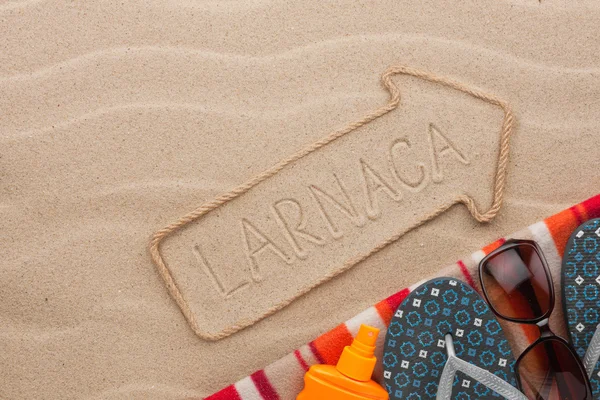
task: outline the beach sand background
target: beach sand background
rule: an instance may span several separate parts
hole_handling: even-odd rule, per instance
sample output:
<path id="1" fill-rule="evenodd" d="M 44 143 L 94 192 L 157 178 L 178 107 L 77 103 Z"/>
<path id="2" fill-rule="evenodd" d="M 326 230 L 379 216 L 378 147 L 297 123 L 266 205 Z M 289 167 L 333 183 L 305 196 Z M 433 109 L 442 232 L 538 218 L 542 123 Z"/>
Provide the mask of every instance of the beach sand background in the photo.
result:
<path id="1" fill-rule="evenodd" d="M 494 240 L 598 193 L 600 186 L 600 6 L 596 0 L 375 1 L 177 1 L 173 0 L 80 2 L 44 0 L 0 1 L 0 217 L 3 233 L 0 248 L 0 399 L 174 399 L 205 396 L 275 360 L 387 296 Z M 459 205 L 256 325 L 217 342 L 205 342 L 193 334 L 156 271 L 147 250 L 150 235 L 206 201 L 252 177 L 294 151 L 386 103 L 387 93 L 378 82 L 383 70 L 398 63 L 456 79 L 509 101 L 516 116 L 504 206 L 495 220 L 486 226 L 478 223 Z M 487 147 L 469 136 L 473 132 L 458 130 L 453 140 L 483 161 L 497 157 L 497 137 Z M 483 204 L 491 197 L 493 168 L 483 168 L 487 183 L 468 186 Z M 250 289 L 240 293 L 262 306 L 273 303 L 268 294 Z M 279 280 L 296 288 L 301 270 L 293 269 Z M 415 199 L 403 211 L 407 217 L 423 213 Z M 483 111 L 494 134 L 502 119 Z M 478 106 L 456 116 L 462 124 Z M 457 188 L 439 186 L 440 197 Z M 353 256 L 352 247 L 335 254 Z M 404 82 L 408 90 L 423 84 Z M 327 156 L 310 162 L 328 164 Z M 422 106 L 427 116 L 437 113 Z"/>

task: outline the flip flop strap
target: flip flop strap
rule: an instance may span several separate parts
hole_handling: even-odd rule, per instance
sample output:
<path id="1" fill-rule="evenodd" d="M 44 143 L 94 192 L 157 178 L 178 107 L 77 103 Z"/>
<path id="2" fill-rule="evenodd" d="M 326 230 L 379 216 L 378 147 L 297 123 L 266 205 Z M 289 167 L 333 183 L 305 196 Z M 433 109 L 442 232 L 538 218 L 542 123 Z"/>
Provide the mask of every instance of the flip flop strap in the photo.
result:
<path id="1" fill-rule="evenodd" d="M 583 362 L 584 366 L 589 377 L 591 377 L 597 363 L 600 358 L 600 323 L 596 329 L 589 346 L 586 352 Z"/>
<path id="2" fill-rule="evenodd" d="M 450 400 L 451 398 L 454 379 L 456 372 L 460 371 L 464 373 L 509 400 L 528 400 L 527 397 L 513 386 L 490 372 L 467 362 L 453 355 L 449 355 L 445 365 L 438 385 L 437 400 Z"/>

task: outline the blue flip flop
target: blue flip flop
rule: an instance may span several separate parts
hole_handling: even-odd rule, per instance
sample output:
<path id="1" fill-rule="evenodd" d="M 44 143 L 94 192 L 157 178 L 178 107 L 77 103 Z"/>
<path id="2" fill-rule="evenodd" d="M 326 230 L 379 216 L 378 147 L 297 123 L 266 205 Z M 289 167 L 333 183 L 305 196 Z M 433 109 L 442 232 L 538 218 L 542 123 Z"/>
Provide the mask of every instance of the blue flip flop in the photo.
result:
<path id="1" fill-rule="evenodd" d="M 591 382 L 594 399 L 600 399 L 600 258 L 600 218 L 589 221 L 579 226 L 572 234 L 568 241 L 562 263 L 562 284 L 563 304 L 571 342 L 582 360 Z"/>
<path id="2" fill-rule="evenodd" d="M 516 387 L 515 362 L 509 345 L 500 325 L 483 298 L 469 286 L 458 280 L 450 278 L 436 278 L 421 285 L 408 296 L 398 308 L 390 324 L 386 335 L 383 359 L 385 385 L 391 399 L 415 400 L 432 399 L 454 399 L 461 400 L 488 399 L 494 397 L 521 400 L 528 399 Z"/>

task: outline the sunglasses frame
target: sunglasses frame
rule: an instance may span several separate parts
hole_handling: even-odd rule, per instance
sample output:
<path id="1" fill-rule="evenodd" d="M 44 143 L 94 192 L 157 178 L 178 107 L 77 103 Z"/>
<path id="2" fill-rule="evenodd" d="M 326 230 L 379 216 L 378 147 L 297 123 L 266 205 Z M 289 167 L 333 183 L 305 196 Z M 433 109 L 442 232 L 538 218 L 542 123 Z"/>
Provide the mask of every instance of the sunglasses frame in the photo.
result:
<path id="1" fill-rule="evenodd" d="M 549 318 L 554 310 L 555 304 L 555 291 L 551 272 L 546 259 L 539 245 L 534 240 L 516 239 L 510 239 L 484 257 L 479 263 L 479 277 L 483 295 L 487 303 L 495 315 L 504 320 L 516 323 L 533 325 L 537 325 L 540 330 L 540 334 L 539 338 L 529 345 L 516 360 L 515 369 L 518 375 L 517 383 L 517 387 L 521 392 L 523 389 L 519 370 L 519 366 L 523 358 L 532 350 L 537 346 L 549 341 L 556 341 L 562 343 L 569 351 L 575 360 L 585 381 L 587 395 L 584 400 L 592 399 L 592 390 L 590 381 L 582 362 L 573 347 L 568 341 L 552 332 L 549 326 Z M 483 281 L 484 267 L 489 260 L 496 255 L 506 251 L 521 246 L 529 246 L 534 250 L 540 259 L 545 273 L 548 285 L 550 298 L 550 303 L 548 309 L 542 316 L 530 319 L 521 319 L 504 316 L 496 310 L 490 301 Z"/>
<path id="2" fill-rule="evenodd" d="M 544 255 L 540 247 L 535 241 L 529 240 L 522 240 L 510 239 L 482 259 L 479 264 L 479 278 L 482 291 L 487 302 L 494 314 L 502 319 L 517 323 L 530 324 L 536 324 L 548 318 L 554 310 L 555 304 L 555 292 L 551 273 Z M 495 309 L 494 305 L 491 302 L 486 289 L 483 278 L 485 264 L 496 255 L 506 251 L 521 246 L 528 246 L 534 249 L 541 261 L 546 277 L 549 290 L 550 300 L 549 308 L 542 316 L 532 319 L 523 319 L 508 317 L 503 315 Z"/>

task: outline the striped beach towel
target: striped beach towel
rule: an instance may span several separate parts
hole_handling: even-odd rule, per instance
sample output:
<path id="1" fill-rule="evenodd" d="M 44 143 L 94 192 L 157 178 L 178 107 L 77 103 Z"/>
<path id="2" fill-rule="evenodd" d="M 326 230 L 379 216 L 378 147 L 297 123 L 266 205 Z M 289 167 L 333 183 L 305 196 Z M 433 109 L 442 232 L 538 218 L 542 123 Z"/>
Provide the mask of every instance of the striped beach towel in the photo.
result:
<path id="1" fill-rule="evenodd" d="M 351 343 L 361 324 L 368 324 L 382 329 L 377 347 L 378 351 L 377 358 L 381 357 L 385 332 L 395 310 L 402 301 L 420 282 L 408 288 L 404 289 L 371 307 L 297 350 L 247 377 L 206 398 L 208 400 L 293 400 L 303 388 L 303 376 L 312 364 L 336 364 L 343 348 Z M 481 288 L 476 276 L 478 263 L 484 256 L 502 244 L 508 237 L 513 238 L 532 239 L 538 242 L 543 250 L 551 269 L 556 291 L 556 304 L 549 324 L 557 334 L 567 338 L 560 292 L 560 278 L 561 258 L 570 234 L 582 223 L 590 219 L 600 217 L 600 194 L 505 238 L 500 239 L 467 257 L 440 271 L 436 276 L 448 276 L 463 280 L 480 292 Z M 514 353 L 517 357 L 525 347 L 540 335 L 537 327 L 500 321 L 510 341 Z M 382 368 L 379 364 L 374 373 L 374 379 L 381 382 L 382 376 Z"/>

